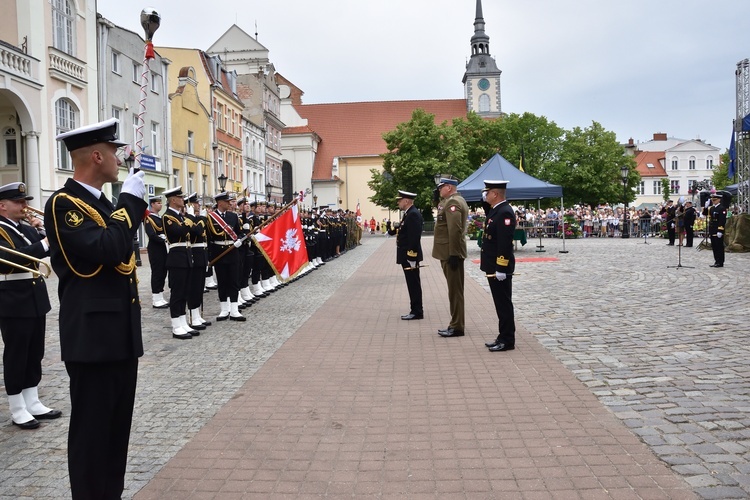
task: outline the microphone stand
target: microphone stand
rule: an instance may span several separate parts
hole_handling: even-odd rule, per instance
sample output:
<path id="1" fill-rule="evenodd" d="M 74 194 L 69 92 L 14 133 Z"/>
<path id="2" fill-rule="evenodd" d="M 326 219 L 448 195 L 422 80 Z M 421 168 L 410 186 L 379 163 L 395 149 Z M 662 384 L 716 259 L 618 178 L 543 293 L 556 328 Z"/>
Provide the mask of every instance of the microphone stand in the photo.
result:
<path id="1" fill-rule="evenodd" d="M 681 263 L 681 254 L 682 242 L 678 240 L 678 262 L 676 266 L 666 266 L 669 268 L 674 268 L 678 269 L 683 268 L 693 268 L 693 266 L 683 266 Z M 679 218 L 683 217 L 683 213 L 676 213 L 675 222 L 678 231 L 680 231 Z"/>

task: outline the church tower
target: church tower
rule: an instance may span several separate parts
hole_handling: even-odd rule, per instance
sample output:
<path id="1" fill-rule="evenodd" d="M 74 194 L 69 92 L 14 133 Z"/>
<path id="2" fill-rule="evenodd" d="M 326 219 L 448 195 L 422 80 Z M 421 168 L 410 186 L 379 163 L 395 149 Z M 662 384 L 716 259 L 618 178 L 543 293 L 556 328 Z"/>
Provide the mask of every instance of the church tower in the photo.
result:
<path id="1" fill-rule="evenodd" d="M 501 103 L 501 88 L 500 81 L 501 71 L 497 66 L 495 59 L 490 55 L 489 46 L 489 36 L 484 32 L 485 24 L 482 11 L 481 0 L 476 1 L 476 15 L 474 23 L 474 34 L 471 39 L 471 56 L 466 66 L 466 71 L 463 78 L 468 111 L 473 111 L 485 118 L 496 118 L 502 116 Z"/>

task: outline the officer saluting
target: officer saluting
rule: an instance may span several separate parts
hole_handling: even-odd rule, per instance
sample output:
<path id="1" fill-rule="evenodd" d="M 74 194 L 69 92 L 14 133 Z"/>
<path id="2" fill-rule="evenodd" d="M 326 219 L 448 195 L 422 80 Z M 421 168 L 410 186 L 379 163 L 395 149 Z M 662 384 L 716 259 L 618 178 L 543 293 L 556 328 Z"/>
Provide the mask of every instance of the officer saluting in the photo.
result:
<path id="1" fill-rule="evenodd" d="M 71 414 L 68 441 L 68 467 L 73 498 L 118 498 L 122 495 L 137 378 L 138 358 L 143 355 L 140 301 L 138 295 L 133 240 L 146 210 L 144 173 L 131 171 L 123 183 L 117 206 L 113 206 L 101 190 L 105 183 L 117 181 L 120 162 L 116 151 L 126 143 L 117 140 L 118 120 L 111 119 L 58 135 L 70 153 L 74 170 L 72 178 L 48 200 L 45 209 L 45 224 L 48 234 L 52 267 L 59 278 L 58 293 L 60 300 L 59 322 L 61 354 L 70 378 Z"/>
<path id="2" fill-rule="evenodd" d="M 421 237 L 423 226 L 423 219 L 421 213 L 414 205 L 415 193 L 399 190 L 397 201 L 400 210 L 404 211 L 401 222 L 388 230 L 389 235 L 397 234 L 397 264 L 401 265 L 403 269 L 410 299 L 410 313 L 400 317 L 403 320 L 418 320 L 424 318 L 419 264 L 423 259 L 421 244 Z"/>
<path id="3" fill-rule="evenodd" d="M 0 301 L 0 329 L 4 345 L 3 361 L 5 390 L 8 396 L 13 424 L 23 429 L 33 429 L 40 426 L 38 420 L 60 418 L 60 410 L 50 410 L 39 401 L 37 388 L 42 376 L 42 360 L 44 356 L 46 324 L 46 315 L 51 309 L 44 277 L 31 271 L 38 271 L 38 263 L 17 254 L 24 254 L 39 259 L 49 254 L 49 245 L 39 218 L 31 220 L 34 226 L 23 223 L 27 201 L 34 198 L 27 195 L 25 183 L 16 182 L 0 187 L 0 246 L 16 252 L 0 251 L 0 258 L 16 266 L 0 263 Z"/>
<path id="4" fill-rule="evenodd" d="M 709 221 L 708 228 L 712 250 L 715 261 L 710 267 L 720 268 L 723 267 L 725 258 L 724 240 L 723 238 L 725 229 L 727 210 L 722 204 L 722 192 L 716 192 L 711 194 L 711 206 L 704 208 L 704 215 L 709 215 Z"/>

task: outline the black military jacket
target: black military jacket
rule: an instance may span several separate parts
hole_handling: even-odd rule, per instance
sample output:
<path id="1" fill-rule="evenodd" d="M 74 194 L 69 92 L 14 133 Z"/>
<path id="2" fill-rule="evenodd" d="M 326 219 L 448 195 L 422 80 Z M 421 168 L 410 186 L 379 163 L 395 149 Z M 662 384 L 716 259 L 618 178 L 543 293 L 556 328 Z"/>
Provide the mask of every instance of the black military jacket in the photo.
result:
<path id="1" fill-rule="evenodd" d="M 77 362 L 110 362 L 136 358 L 143 355 L 141 327 L 140 301 L 138 295 L 135 258 L 133 240 L 148 205 L 144 200 L 126 193 L 121 194 L 116 208 L 108 200 L 98 199 L 74 179 L 68 179 L 63 188 L 54 193 L 45 206 L 45 226 L 47 230 L 52 267 L 59 278 L 58 293 L 60 300 L 59 324 L 62 360 Z"/>

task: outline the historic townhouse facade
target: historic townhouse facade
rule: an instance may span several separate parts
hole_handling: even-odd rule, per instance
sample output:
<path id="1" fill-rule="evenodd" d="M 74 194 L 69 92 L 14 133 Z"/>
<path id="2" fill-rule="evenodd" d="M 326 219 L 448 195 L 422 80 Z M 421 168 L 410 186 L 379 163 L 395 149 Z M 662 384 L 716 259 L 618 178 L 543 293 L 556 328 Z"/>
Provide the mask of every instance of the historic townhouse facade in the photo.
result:
<path id="1" fill-rule="evenodd" d="M 212 56 L 201 50 L 169 47 L 159 47 L 156 51 L 171 61 L 173 66 L 181 68 L 193 67 L 198 98 L 201 103 L 205 103 L 211 114 L 209 122 L 212 167 L 206 179 L 207 188 L 212 192 L 218 190 L 218 177 L 222 175 L 227 177 L 226 191 L 243 192 L 245 185 L 245 169 L 243 163 L 242 102 L 237 95 L 237 75 L 232 71 L 228 71 L 218 56 Z M 173 177 L 175 185 L 188 186 L 190 179 L 189 172 L 177 165 L 173 165 Z M 169 88 L 177 89 L 179 81 L 172 71 L 169 77 Z M 200 173 L 201 181 L 204 174 Z"/>
<path id="2" fill-rule="evenodd" d="M 284 124 L 281 119 L 281 100 L 275 78 L 275 69 L 269 58 L 268 49 L 237 26 L 233 25 L 210 47 L 207 52 L 220 58 L 229 70 L 237 73 L 237 89 L 244 106 L 243 114 L 248 120 L 259 125 L 263 129 L 264 139 L 264 174 L 265 184 L 263 188 L 267 198 L 270 192 L 270 200 L 276 202 L 289 202 L 295 191 L 303 190 L 309 187 L 310 179 L 294 179 L 291 172 L 284 172 L 282 168 L 282 145 L 281 137 Z"/>
<path id="3" fill-rule="evenodd" d="M 195 68 L 189 66 L 180 68 L 177 75 L 177 88 L 170 94 L 171 110 L 172 165 L 175 170 L 187 174 L 178 181 L 183 182 L 183 192 L 189 194 L 196 192 L 202 199 L 204 204 L 213 202 L 213 196 L 217 190 L 213 177 L 212 119 L 210 111 L 200 99 Z"/>
<path id="4" fill-rule="evenodd" d="M 694 186 L 697 182 L 711 181 L 714 171 L 720 164 L 720 148 L 708 144 L 698 139 L 688 140 L 670 137 L 665 133 L 655 133 L 652 140 L 635 144 L 632 139 L 625 147 L 627 153 L 635 156 L 638 171 L 641 176 L 641 183 L 637 186 L 635 205 L 657 205 L 663 202 L 662 178 L 668 180 L 671 199 L 677 201 L 682 195 L 687 199 L 695 197 Z"/>
<path id="5" fill-rule="evenodd" d="M 0 182 L 5 183 L 21 180 L 27 183 L 31 195 L 35 197 L 34 206 L 41 207 L 49 196 L 73 174 L 70 158 L 63 144 L 54 140 L 57 134 L 98 120 L 97 99 L 96 0 L 1 0 L 2 14 L 0 18 L 0 133 L 2 137 L 0 148 Z"/>
<path id="6" fill-rule="evenodd" d="M 144 68 L 143 62 L 145 45 L 143 38 L 135 33 L 117 26 L 99 15 L 97 22 L 99 82 L 99 121 L 113 117 L 120 120 L 119 138 L 128 143 L 135 154 L 141 151 L 137 147 L 141 94 L 141 80 Z M 145 173 L 145 181 L 149 195 L 157 195 L 170 187 L 171 158 L 170 151 L 172 145 L 170 139 L 171 125 L 168 89 L 168 79 L 169 61 L 157 54 L 148 64 L 149 71 L 143 120 L 140 167 Z M 112 196 L 118 197 L 122 183 L 113 183 Z M 127 175 L 127 165 L 122 166 L 119 176 L 121 182 Z"/>

